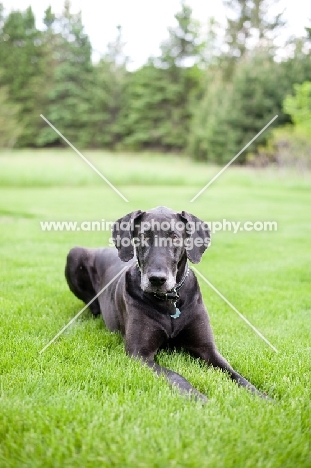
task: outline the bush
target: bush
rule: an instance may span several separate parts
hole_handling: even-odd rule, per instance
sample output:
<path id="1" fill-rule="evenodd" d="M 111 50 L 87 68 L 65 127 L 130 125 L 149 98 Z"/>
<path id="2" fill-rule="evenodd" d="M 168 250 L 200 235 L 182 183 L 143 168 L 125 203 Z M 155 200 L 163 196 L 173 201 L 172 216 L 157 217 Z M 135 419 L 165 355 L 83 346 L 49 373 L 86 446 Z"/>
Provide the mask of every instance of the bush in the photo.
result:
<path id="1" fill-rule="evenodd" d="M 0 89 L 0 148 L 12 148 L 15 144 L 18 138 L 22 132 L 23 128 L 19 121 L 18 116 L 20 109 L 18 105 L 9 101 L 9 95 L 7 87 L 3 86 Z"/>
<path id="2" fill-rule="evenodd" d="M 284 101 L 284 112 L 290 115 L 293 122 L 296 126 L 309 132 L 311 136 L 311 82 L 307 81 L 299 85 L 294 85 L 295 92 L 294 96 L 287 96 Z"/>
<path id="3" fill-rule="evenodd" d="M 307 81 L 299 85 L 294 85 L 294 95 L 286 96 L 283 103 L 283 111 L 290 116 L 294 125 L 288 125 L 274 130 L 270 139 L 265 147 L 259 147 L 256 153 L 248 155 L 248 163 L 257 167 L 263 167 L 269 164 L 274 163 L 281 167 L 288 166 L 296 166 L 299 170 L 311 169 L 311 82 Z"/>
<path id="4" fill-rule="evenodd" d="M 247 158 L 247 163 L 255 167 L 265 167 L 271 164 L 275 164 L 279 167 L 295 167 L 302 171 L 307 169 L 311 169 L 311 142 L 310 133 L 304 129 L 292 126 L 285 126 L 287 127 L 279 128 L 274 130 L 271 137 L 266 146 L 259 147 L 256 153 L 249 154 Z"/>

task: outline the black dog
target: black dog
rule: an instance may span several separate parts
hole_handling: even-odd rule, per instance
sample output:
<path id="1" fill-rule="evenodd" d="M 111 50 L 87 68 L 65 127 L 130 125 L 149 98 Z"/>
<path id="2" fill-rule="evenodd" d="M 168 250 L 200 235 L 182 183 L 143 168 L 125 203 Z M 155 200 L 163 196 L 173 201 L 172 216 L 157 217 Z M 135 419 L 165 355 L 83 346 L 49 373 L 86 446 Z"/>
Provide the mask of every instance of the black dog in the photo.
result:
<path id="1" fill-rule="evenodd" d="M 115 222 L 113 228 L 113 239 L 118 251 L 110 248 L 90 249 L 75 247 L 69 251 L 65 273 L 70 290 L 80 299 L 86 303 L 90 302 L 110 281 L 112 283 L 89 305 L 94 316 L 101 313 L 109 331 L 120 331 L 124 337 L 127 354 L 139 358 L 157 373 L 165 375 L 169 382 L 179 388 L 181 392 L 206 400 L 205 396 L 192 387 L 184 377 L 155 363 L 154 358 L 159 349 L 165 347 L 183 349 L 202 359 L 208 364 L 228 372 L 232 380 L 255 393 L 263 396 L 252 384 L 234 370 L 216 349 L 209 320 L 196 277 L 188 266 L 188 262 L 197 263 L 210 243 L 210 232 L 207 225 L 196 217 L 186 212 L 178 213 L 164 207 L 159 207 L 146 212 L 134 211 Z M 134 259 L 134 247 L 136 252 L 136 259 Z"/>

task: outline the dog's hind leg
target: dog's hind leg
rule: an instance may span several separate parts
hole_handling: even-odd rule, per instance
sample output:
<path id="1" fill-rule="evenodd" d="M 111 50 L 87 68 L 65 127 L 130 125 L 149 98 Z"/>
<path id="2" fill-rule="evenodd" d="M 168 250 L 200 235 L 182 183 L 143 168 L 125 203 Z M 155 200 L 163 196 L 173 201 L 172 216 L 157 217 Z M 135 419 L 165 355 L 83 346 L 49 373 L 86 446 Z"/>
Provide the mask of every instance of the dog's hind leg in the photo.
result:
<path id="1" fill-rule="evenodd" d="M 96 281 L 96 273 L 94 269 L 94 251 L 80 247 L 73 247 L 70 251 L 67 257 L 67 261 L 65 269 L 65 276 L 69 287 L 75 296 L 87 304 L 93 299 L 96 294 L 94 287 L 94 281 Z M 90 305 L 89 307 L 93 316 L 98 316 L 100 313 L 100 309 L 98 299 L 95 299 Z"/>

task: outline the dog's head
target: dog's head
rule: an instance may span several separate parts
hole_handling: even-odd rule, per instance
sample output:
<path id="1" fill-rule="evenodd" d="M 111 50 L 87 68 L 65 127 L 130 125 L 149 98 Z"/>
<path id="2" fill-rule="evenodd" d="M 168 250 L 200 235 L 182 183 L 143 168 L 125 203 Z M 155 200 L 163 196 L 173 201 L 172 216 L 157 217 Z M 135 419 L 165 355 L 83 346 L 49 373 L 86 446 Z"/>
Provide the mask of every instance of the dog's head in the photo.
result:
<path id="1" fill-rule="evenodd" d="M 137 260 L 141 270 L 141 288 L 147 292 L 156 292 L 163 293 L 169 291 L 175 286 L 178 268 L 185 263 L 187 258 L 193 263 L 198 263 L 206 249 L 210 244 L 210 231 L 207 224 L 195 216 L 184 211 L 179 213 L 165 207 L 158 207 L 149 211 L 143 212 L 139 210 L 126 215 L 115 222 L 113 228 L 113 239 L 121 260 L 126 262 L 133 258 L 135 249 Z"/>

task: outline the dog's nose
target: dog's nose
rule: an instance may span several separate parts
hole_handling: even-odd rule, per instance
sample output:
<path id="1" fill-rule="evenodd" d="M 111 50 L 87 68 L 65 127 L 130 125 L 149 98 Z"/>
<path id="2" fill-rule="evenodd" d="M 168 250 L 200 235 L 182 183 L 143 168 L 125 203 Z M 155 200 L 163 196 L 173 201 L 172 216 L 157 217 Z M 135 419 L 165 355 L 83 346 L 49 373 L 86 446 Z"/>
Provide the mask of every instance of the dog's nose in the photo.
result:
<path id="1" fill-rule="evenodd" d="M 163 273 L 158 273 L 160 274 L 153 273 L 155 274 L 150 275 L 148 278 L 150 282 L 153 286 L 159 286 L 163 285 L 166 281 L 167 280 L 166 276 L 163 276 Z"/>

